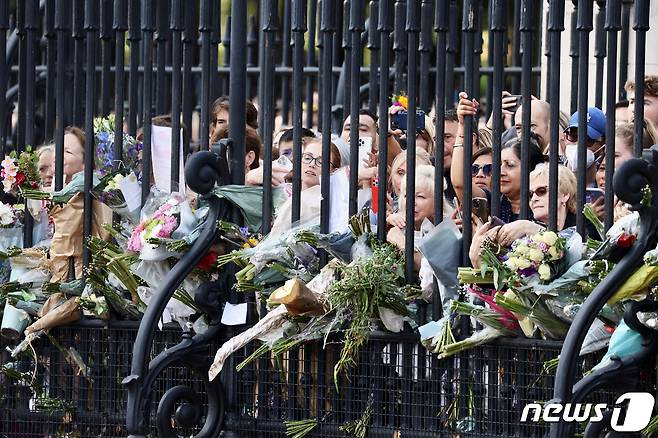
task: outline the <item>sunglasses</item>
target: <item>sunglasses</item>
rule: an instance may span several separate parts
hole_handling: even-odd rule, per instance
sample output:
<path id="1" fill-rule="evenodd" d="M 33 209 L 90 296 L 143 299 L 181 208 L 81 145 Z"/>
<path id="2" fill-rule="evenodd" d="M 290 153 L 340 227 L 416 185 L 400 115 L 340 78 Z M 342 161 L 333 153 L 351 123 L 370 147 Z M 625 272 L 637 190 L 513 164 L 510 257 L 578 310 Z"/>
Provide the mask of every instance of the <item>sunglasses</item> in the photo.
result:
<path id="1" fill-rule="evenodd" d="M 563 132 L 565 140 L 572 143 L 577 143 L 578 139 L 578 132 L 577 128 L 568 128 Z M 593 140 L 588 137 L 586 139 L 586 144 L 591 144 L 595 142 L 597 140 Z"/>
<path id="2" fill-rule="evenodd" d="M 481 166 L 477 164 L 472 164 L 471 169 L 472 176 L 477 176 L 481 169 L 483 173 L 487 178 L 491 175 L 492 171 L 492 164 L 486 164 Z"/>
<path id="3" fill-rule="evenodd" d="M 546 195 L 548 192 L 548 187 L 546 186 L 541 186 L 534 190 L 535 191 L 531 190 L 530 189 L 529 196 L 531 198 L 535 195 L 539 196 L 537 197 L 542 197 Z"/>

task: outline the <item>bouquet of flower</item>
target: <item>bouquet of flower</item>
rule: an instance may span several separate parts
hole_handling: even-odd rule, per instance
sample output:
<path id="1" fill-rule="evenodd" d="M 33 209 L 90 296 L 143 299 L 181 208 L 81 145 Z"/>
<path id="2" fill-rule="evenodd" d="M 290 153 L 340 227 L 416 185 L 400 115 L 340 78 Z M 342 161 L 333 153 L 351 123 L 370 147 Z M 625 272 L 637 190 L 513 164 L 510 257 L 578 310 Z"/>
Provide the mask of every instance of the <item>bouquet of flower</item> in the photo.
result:
<path id="1" fill-rule="evenodd" d="M 0 202 L 0 228 L 13 228 L 21 226 L 21 220 L 23 212 L 22 209 L 18 209 L 11 205 Z"/>
<path id="2" fill-rule="evenodd" d="M 405 94 L 401 93 L 399 94 L 393 94 L 392 98 L 391 99 L 392 106 L 402 107 L 405 111 L 408 109 L 408 98 Z"/>
<path id="3" fill-rule="evenodd" d="M 135 227 L 128 242 L 128 250 L 134 252 L 141 252 L 145 246 L 149 245 L 148 239 L 153 238 L 170 238 L 175 230 L 179 227 L 180 221 L 181 207 L 186 201 L 181 194 L 174 193 L 151 215 L 140 223 Z"/>
<path id="4" fill-rule="evenodd" d="M 38 168 L 38 157 L 31 147 L 27 146 L 25 151 L 18 153 L 14 151 L 5 156 L 4 160 L 0 163 L 1 167 L 0 175 L 2 179 L 3 188 L 5 192 L 16 191 L 20 192 L 25 189 L 35 189 L 39 187 L 40 179 Z"/>
<path id="5" fill-rule="evenodd" d="M 114 166 L 118 161 L 124 167 L 137 172 L 139 171 L 139 155 L 141 150 L 142 144 L 137 142 L 133 137 L 123 132 L 122 145 L 123 157 L 115 157 L 115 116 L 111 115 L 104 118 L 94 118 L 94 132 L 96 147 L 96 168 L 102 177 L 112 172 Z"/>
<path id="6" fill-rule="evenodd" d="M 519 239 L 512 244 L 512 248 L 503 259 L 506 266 L 522 278 L 538 275 L 541 282 L 547 282 L 558 273 L 557 265 L 564 255 L 565 251 L 566 240 L 553 231 L 541 231 L 533 235 Z"/>
<path id="7" fill-rule="evenodd" d="M 141 189 L 134 173 L 126 174 L 126 169 L 120 169 L 118 171 L 106 174 L 92 190 L 93 195 L 101 202 L 111 208 L 113 212 L 128 220 L 131 224 L 139 221 L 139 207 L 141 207 Z M 125 182 L 135 185 L 128 191 L 128 195 L 133 197 L 128 200 L 126 199 Z"/>

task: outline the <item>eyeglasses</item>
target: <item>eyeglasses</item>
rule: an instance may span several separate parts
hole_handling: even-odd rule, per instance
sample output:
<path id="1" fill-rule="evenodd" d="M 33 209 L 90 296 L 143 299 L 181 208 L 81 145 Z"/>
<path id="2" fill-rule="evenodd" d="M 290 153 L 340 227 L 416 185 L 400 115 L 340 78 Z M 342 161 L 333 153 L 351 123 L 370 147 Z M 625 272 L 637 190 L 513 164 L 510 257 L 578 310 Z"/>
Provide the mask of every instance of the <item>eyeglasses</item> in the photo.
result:
<path id="1" fill-rule="evenodd" d="M 548 192 L 548 187 L 546 186 L 540 186 L 534 190 L 530 190 L 529 195 L 530 199 L 531 198 L 535 195 L 539 197 L 541 197 L 545 196 Z"/>
<path id="2" fill-rule="evenodd" d="M 305 164 L 309 164 L 309 165 L 314 162 L 317 167 L 321 167 L 322 165 L 322 158 L 321 156 L 315 157 L 313 155 L 306 153 L 305 152 L 302 156 L 302 162 Z"/>
<path id="3" fill-rule="evenodd" d="M 573 127 L 572 128 L 568 128 L 563 132 L 565 140 L 572 143 L 576 143 L 578 140 L 578 132 L 577 128 Z M 586 144 L 591 144 L 595 142 L 597 140 L 593 140 L 588 137 L 586 139 Z"/>
<path id="4" fill-rule="evenodd" d="M 486 164 L 481 166 L 477 164 L 473 164 L 471 167 L 471 172 L 473 177 L 478 175 L 481 169 L 484 175 L 484 176 L 488 177 L 491 175 L 492 171 L 492 164 Z"/>

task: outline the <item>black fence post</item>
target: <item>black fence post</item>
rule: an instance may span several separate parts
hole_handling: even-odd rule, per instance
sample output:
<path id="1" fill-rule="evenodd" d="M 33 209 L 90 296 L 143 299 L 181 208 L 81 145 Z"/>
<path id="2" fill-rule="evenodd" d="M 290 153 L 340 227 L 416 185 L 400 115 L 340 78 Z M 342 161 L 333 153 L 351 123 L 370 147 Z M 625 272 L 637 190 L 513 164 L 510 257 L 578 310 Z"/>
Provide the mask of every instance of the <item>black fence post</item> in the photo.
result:
<path id="1" fill-rule="evenodd" d="M 550 112 L 550 133 L 549 156 L 549 181 L 557 181 L 558 177 L 558 166 L 560 127 L 559 123 L 560 111 L 559 107 L 560 95 L 560 60 L 561 32 L 564 31 L 564 0 L 554 0 L 549 5 L 549 11 L 548 32 L 550 40 L 550 55 L 549 75 L 552 81 L 548 84 L 549 92 Z M 549 229 L 553 230 L 557 230 L 557 204 L 558 190 L 557 185 L 549 185 Z"/>
<path id="2" fill-rule="evenodd" d="M 66 62 L 58 62 L 56 69 L 56 80 L 55 91 L 56 97 L 55 132 L 54 140 L 55 146 L 55 163 L 54 190 L 61 190 L 64 184 L 63 172 L 64 154 L 64 131 L 67 123 L 66 116 L 65 88 L 66 82 Z M 68 44 L 68 36 L 70 28 L 71 0 L 57 0 L 56 7 L 55 24 L 55 28 L 57 35 L 57 56 L 61 59 L 66 59 Z"/>
<path id="3" fill-rule="evenodd" d="M 25 69 L 24 76 L 24 109 L 25 123 L 24 146 L 36 147 L 35 142 L 39 140 L 35 137 L 35 98 L 36 88 L 35 84 L 36 74 L 35 70 L 36 54 L 36 45 L 38 25 L 38 18 L 39 8 L 37 0 L 25 0 L 25 64 L 21 67 Z M 33 243 L 33 219 L 29 210 L 26 205 L 25 209 L 24 228 L 24 237 L 23 239 L 24 247 L 30 247 Z"/>
<path id="4" fill-rule="evenodd" d="M 86 242 L 91 234 L 92 228 L 93 201 L 91 190 L 93 186 L 93 168 L 95 157 L 94 117 L 97 103 L 96 84 L 96 58 L 95 54 L 98 30 L 99 26 L 98 7 L 96 0 L 86 0 L 84 27 L 86 42 L 86 93 L 85 116 L 85 147 L 84 188 L 84 210 L 83 233 L 83 241 Z M 91 254 L 88 245 L 83 245 L 83 266 L 87 267 L 91 261 Z"/>
<path id="5" fill-rule="evenodd" d="M 431 94 L 427 91 L 431 89 L 431 77 L 429 69 L 430 59 L 433 46 L 432 41 L 432 31 L 434 14 L 433 13 L 433 5 L 432 0 L 423 0 L 421 4 L 420 23 L 420 36 L 418 48 L 420 55 L 419 96 L 419 108 L 426 114 L 430 114 Z"/>
<path id="6" fill-rule="evenodd" d="M 406 82 L 405 77 L 405 61 L 406 59 L 404 55 L 407 49 L 407 42 L 405 34 L 405 28 L 406 0 L 396 0 L 394 7 L 394 24 L 393 41 L 394 63 L 394 92 L 399 93 L 404 91 Z"/>
<path id="7" fill-rule="evenodd" d="M 183 49 L 183 63 L 182 84 L 183 90 L 182 113 L 182 119 L 183 123 L 189 131 L 189 134 L 184 138 L 183 151 L 184 156 L 187 157 L 190 152 L 190 146 L 194 105 L 195 87 L 193 79 L 192 67 L 196 50 L 197 30 L 196 21 L 198 14 L 197 1 L 190 4 L 186 2 L 186 7 L 181 10 L 184 16 Z"/>
<path id="8" fill-rule="evenodd" d="M 307 67 L 312 67 L 317 64 L 316 55 L 317 14 L 318 2 L 317 0 L 310 0 L 308 16 L 307 20 L 308 24 L 307 47 L 308 47 L 306 63 Z M 310 73 L 306 75 L 306 80 L 305 78 L 306 89 L 305 93 L 306 97 L 306 105 L 305 126 L 309 129 L 313 129 L 314 121 L 314 114 L 316 111 L 314 108 L 314 75 Z M 274 50 L 272 46 L 271 50 Z"/>
<path id="9" fill-rule="evenodd" d="M 83 95 L 84 91 L 84 55 L 85 45 L 83 29 L 84 21 L 85 5 L 84 0 L 74 0 L 73 11 L 73 27 L 74 61 L 74 74 L 72 86 L 73 88 L 73 113 L 72 124 L 79 127 L 84 125 L 84 116 L 83 112 L 84 106 L 84 99 Z M 139 0 L 135 0 L 137 3 Z"/>
<path id="10" fill-rule="evenodd" d="M 390 42 L 390 34 L 393 29 L 392 3 L 387 0 L 380 0 L 378 7 L 378 25 L 377 29 L 379 40 L 380 69 L 379 80 L 379 101 L 378 136 L 380 144 L 378 151 L 378 182 L 382 187 L 387 178 L 387 173 L 388 151 L 386 145 L 388 138 L 388 104 L 390 84 L 390 55 L 391 51 Z M 377 221 L 377 234 L 380 241 L 386 240 L 386 214 L 378 214 Z M 378 211 L 383 213 L 386 208 L 386 191 L 380 189 L 378 193 Z"/>
<path id="11" fill-rule="evenodd" d="M 577 0 L 572 0 L 574 9 L 573 13 L 571 14 L 570 41 L 570 50 L 569 55 L 572 61 L 571 78 L 571 85 L 570 89 L 571 93 L 570 106 L 570 114 L 573 114 L 577 109 L 578 83 L 578 62 L 580 54 L 579 51 L 578 39 L 577 22 L 578 9 L 579 5 Z"/>
<path id="12" fill-rule="evenodd" d="M 185 187 L 179 187 L 180 175 L 180 161 L 186 157 L 180 157 L 181 145 L 181 127 L 182 93 L 183 89 L 181 73 L 183 52 L 182 41 L 182 36 L 184 28 L 183 5 L 183 0 L 171 0 L 171 12 L 169 25 L 171 30 L 172 54 L 172 70 L 171 81 L 172 85 L 171 92 L 172 93 L 171 104 L 172 137 L 171 158 L 171 174 L 172 188 L 177 188 L 178 191 L 184 191 Z"/>
<path id="13" fill-rule="evenodd" d="M 111 89 L 112 43 L 112 33 L 113 21 L 112 17 L 113 7 L 113 0 L 101 0 L 100 7 L 100 29 L 101 51 L 101 63 L 102 67 L 101 74 L 101 90 L 100 109 L 99 114 L 104 117 L 108 115 L 110 111 L 111 99 Z"/>
<path id="14" fill-rule="evenodd" d="M 128 133 L 132 136 L 136 136 L 138 122 L 139 106 L 138 102 L 139 98 L 138 94 L 140 77 L 139 68 L 140 60 L 141 22 L 141 13 L 139 0 L 129 0 L 129 30 L 128 37 L 130 52 L 130 61 L 128 103 Z"/>
<path id="15" fill-rule="evenodd" d="M 644 116 L 644 85 L 645 67 L 646 33 L 649 29 L 650 2 L 647 0 L 637 0 L 634 4 L 635 10 L 633 28 L 635 32 L 636 39 L 635 44 L 635 71 L 634 104 L 633 112 L 634 116 L 634 153 L 636 157 L 641 157 L 643 148 Z"/>
<path id="16" fill-rule="evenodd" d="M 124 59 L 126 35 L 125 34 L 128 29 L 128 2 L 125 0 L 115 0 L 114 5 L 113 29 L 115 33 L 115 99 L 114 103 L 115 123 L 115 139 L 123 138 L 124 126 L 125 85 L 126 87 L 125 61 Z M 120 165 L 119 161 L 123 156 L 123 141 L 114 141 L 114 155 L 115 159 L 114 168 L 117 171 Z"/>
<path id="17" fill-rule="evenodd" d="M 282 49 L 281 67 L 290 67 L 291 63 L 291 24 L 292 6 L 291 1 L 284 1 L 283 12 L 282 39 L 281 43 Z M 285 96 L 290 96 L 290 83 L 291 79 L 289 74 L 281 74 L 281 80 L 282 112 L 282 122 L 284 126 L 290 125 L 290 100 L 285 98 Z M 327 80 L 331 79 L 327 76 Z"/>
<path id="18" fill-rule="evenodd" d="M 627 94 L 624 87 L 628 79 L 629 46 L 630 20 L 630 16 L 631 8 L 635 0 L 622 0 L 621 34 L 620 37 L 620 50 L 619 83 L 619 100 L 627 100 Z"/>
<path id="19" fill-rule="evenodd" d="M 212 29 L 212 0 L 201 0 L 199 24 L 199 31 L 201 43 L 201 52 L 200 56 L 201 68 L 201 91 L 199 132 L 200 140 L 200 149 L 204 151 L 209 149 L 210 123 L 210 106 L 211 72 L 215 67 L 211 65 L 211 41 L 210 41 Z M 231 123 L 233 114 L 231 112 Z"/>
<path id="20" fill-rule="evenodd" d="M 368 82 L 369 83 L 368 108 L 371 113 L 376 114 L 377 112 L 380 74 L 379 69 L 380 44 L 377 32 L 379 15 L 378 11 L 379 5 L 379 0 L 374 0 L 369 2 L 368 35 L 367 48 L 369 49 L 370 59 Z"/>
<path id="21" fill-rule="evenodd" d="M 606 6 L 606 2 L 602 0 L 597 0 L 598 9 L 595 20 L 595 45 L 594 56 L 596 60 L 595 91 L 595 102 L 594 106 L 600 109 L 603 109 L 603 82 L 604 62 L 606 55 L 606 34 L 604 28 L 605 24 Z M 613 88 L 617 85 L 614 83 Z"/>
<path id="22" fill-rule="evenodd" d="M 57 68 L 56 58 L 57 54 L 57 45 L 55 25 L 56 5 L 56 0 L 45 0 L 44 38 L 46 43 L 46 67 L 48 72 L 55 72 Z M 53 132 L 55 124 L 55 109 L 56 105 L 55 94 L 55 89 L 56 81 L 50 73 L 46 78 L 46 88 L 44 121 L 43 136 L 43 142 L 50 142 L 53 137 Z M 4 120 L 3 119 L 0 113 L 0 120 Z M 1 49 L 0 53 L 5 53 Z"/>
<path id="23" fill-rule="evenodd" d="M 261 67 L 261 81 L 264 85 L 263 94 L 258 97 L 261 103 L 261 125 L 263 133 L 263 148 L 264 152 L 263 161 L 264 165 L 263 176 L 263 182 L 271 181 L 272 175 L 272 158 L 274 119 L 275 115 L 274 106 L 274 95 L 273 91 L 274 67 L 273 57 L 268 55 L 273 51 L 275 42 L 275 34 L 277 30 L 278 0 L 261 0 L 261 27 L 264 37 L 262 42 L 264 54 L 263 59 L 264 63 Z M 272 184 L 263 183 L 262 226 L 261 233 L 266 234 L 271 230 L 272 210 Z"/>
<path id="24" fill-rule="evenodd" d="M 501 150 L 501 138 L 503 130 L 502 107 L 502 93 L 504 85 L 504 63 L 505 59 L 504 50 L 504 38 L 507 30 L 506 21 L 506 2 L 503 0 L 492 0 L 491 7 L 490 28 L 493 35 L 493 92 L 492 100 L 489 105 L 491 108 L 493 120 L 492 157 L 492 182 L 491 187 L 492 191 L 491 200 L 491 216 L 500 217 L 500 196 Z M 529 108 L 523 107 L 523 114 L 524 116 Z M 465 155 L 463 159 L 468 160 L 470 157 Z"/>
<path id="25" fill-rule="evenodd" d="M 464 4 L 462 22 L 462 32 L 464 40 L 465 63 L 464 66 L 464 89 L 470 99 L 473 98 L 475 86 L 474 79 L 474 60 L 473 56 L 475 31 L 477 31 L 475 18 L 479 11 L 479 0 L 466 0 Z M 472 197 L 472 188 L 471 184 L 463 184 L 463 217 L 467 219 L 463 221 L 463 261 L 468 264 L 472 230 L 472 224 L 470 220 L 472 211 L 471 199 Z M 463 146 L 464 150 L 463 175 L 465 176 L 470 175 L 471 169 L 470 157 L 472 156 L 473 146 L 474 116 L 466 116 L 464 122 L 464 142 Z"/>
<path id="26" fill-rule="evenodd" d="M 167 51 L 167 43 L 170 37 L 170 21 L 168 16 L 170 8 L 169 5 L 170 0 L 159 0 L 155 6 L 157 15 L 155 40 L 157 65 L 156 70 L 156 75 L 155 88 L 157 91 L 155 95 L 156 100 L 155 104 L 156 114 L 161 115 L 167 113 L 167 107 L 169 91 L 168 83 L 166 71 Z"/>
<path id="27" fill-rule="evenodd" d="M 606 72 L 607 76 L 606 101 L 606 141 L 605 172 L 606 190 L 610 189 L 614 177 L 615 135 L 615 107 L 617 96 L 617 80 L 616 76 L 617 72 L 617 43 L 618 33 L 621 28 L 621 0 L 608 0 L 606 7 L 606 13 L 604 26 L 607 36 L 607 67 Z M 605 196 L 605 219 L 604 223 L 606 232 L 614 221 L 614 196 Z"/>
<path id="28" fill-rule="evenodd" d="M 534 169 L 529 168 L 529 155 L 531 128 L 531 84 L 532 54 L 532 42 L 534 26 L 532 20 L 532 13 L 528 0 L 521 0 L 521 19 L 520 23 L 521 41 L 521 61 L 522 65 L 521 80 L 521 89 L 522 101 L 524 102 L 522 114 L 522 123 L 521 166 L 521 184 L 520 186 L 521 194 L 520 219 L 528 219 L 529 215 L 529 175 Z"/>
<path id="29" fill-rule="evenodd" d="M 332 115 L 331 110 L 332 83 L 333 47 L 336 29 L 336 0 L 323 0 L 322 5 L 320 31 L 322 34 L 323 45 L 321 54 L 322 58 L 323 81 L 322 79 L 322 96 L 320 113 L 323 129 L 322 134 L 322 156 L 323 158 L 321 168 L 321 205 L 320 228 L 321 232 L 325 233 L 329 231 L 330 186 L 330 161 L 328 158 L 331 154 L 331 140 L 330 136 Z M 326 254 L 321 261 L 321 263 L 326 262 Z"/>
<path id="30" fill-rule="evenodd" d="M 300 219 L 301 203 L 301 185 L 302 125 L 303 107 L 302 109 L 303 89 L 302 90 L 303 78 L 304 34 L 306 31 L 306 0 L 295 0 L 292 2 L 291 19 L 292 45 L 293 52 L 292 55 L 292 64 L 293 68 L 292 79 L 292 115 L 293 137 L 293 187 L 292 210 L 291 221 L 294 223 Z M 322 131 L 324 137 L 330 134 L 331 123 L 322 126 L 328 128 Z M 324 78 L 331 83 L 331 75 Z M 328 93 L 325 98 L 330 97 Z M 284 45 L 290 42 L 284 42 Z"/>
<path id="31" fill-rule="evenodd" d="M 151 185 L 151 170 L 152 156 L 151 145 L 152 123 L 152 97 L 153 87 L 152 83 L 153 75 L 153 38 L 155 29 L 154 14 L 154 5 L 152 0 L 142 0 L 141 25 L 143 45 L 143 75 L 142 118 L 143 132 L 142 155 L 142 206 L 145 203 L 150 193 Z"/>
<path id="32" fill-rule="evenodd" d="M 247 13 L 246 2 L 238 0 L 231 0 L 231 46 L 230 69 L 230 97 L 229 101 L 230 113 L 229 136 L 232 140 L 231 149 L 231 176 L 233 184 L 243 184 L 245 176 L 245 137 L 246 115 L 246 103 L 245 99 L 246 91 L 246 49 Z M 209 105 L 206 101 L 202 99 L 202 105 Z"/>
<path id="33" fill-rule="evenodd" d="M 361 34 L 365 30 L 364 25 L 364 14 L 362 1 L 352 1 L 350 7 L 349 31 L 351 36 L 351 65 L 350 100 L 350 169 L 354 169 L 349 176 L 349 205 L 348 203 L 349 217 L 357 213 L 358 189 L 358 172 L 356 171 L 359 167 L 359 121 L 360 99 L 360 71 L 362 60 Z"/>

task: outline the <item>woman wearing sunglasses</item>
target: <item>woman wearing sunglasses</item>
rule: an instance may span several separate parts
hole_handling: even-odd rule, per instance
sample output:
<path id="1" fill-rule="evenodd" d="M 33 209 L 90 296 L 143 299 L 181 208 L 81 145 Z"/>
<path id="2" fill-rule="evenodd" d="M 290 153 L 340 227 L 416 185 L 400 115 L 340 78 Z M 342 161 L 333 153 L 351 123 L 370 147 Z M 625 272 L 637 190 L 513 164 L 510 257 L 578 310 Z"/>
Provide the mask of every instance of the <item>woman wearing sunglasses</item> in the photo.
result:
<path id="1" fill-rule="evenodd" d="M 471 169 L 472 180 L 474 185 L 482 189 L 492 190 L 491 189 L 492 159 L 492 149 L 489 147 L 483 147 L 473 154 Z"/>
<path id="2" fill-rule="evenodd" d="M 474 235 L 469 253 L 472 264 L 476 268 L 480 266 L 480 255 L 482 244 L 487 240 L 493 240 L 503 246 L 509 246 L 516 240 L 525 236 L 534 234 L 546 228 L 549 215 L 549 165 L 541 162 L 530 174 L 530 206 L 534 220 L 520 220 L 500 226 L 491 227 L 489 223 L 482 225 Z M 557 230 L 560 231 L 576 225 L 576 178 L 573 172 L 563 165 L 559 165 L 558 170 Z"/>

